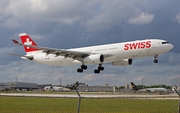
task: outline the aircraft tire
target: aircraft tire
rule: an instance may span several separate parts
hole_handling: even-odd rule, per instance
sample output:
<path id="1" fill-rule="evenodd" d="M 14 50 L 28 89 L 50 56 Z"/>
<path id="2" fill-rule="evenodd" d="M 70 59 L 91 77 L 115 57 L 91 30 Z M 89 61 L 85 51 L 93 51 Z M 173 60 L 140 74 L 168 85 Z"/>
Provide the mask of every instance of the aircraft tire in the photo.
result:
<path id="1" fill-rule="evenodd" d="M 103 71 L 104 69 L 104 67 L 98 67 L 98 70 Z"/>
<path id="2" fill-rule="evenodd" d="M 158 63 L 158 60 L 156 59 L 155 58 L 153 62 L 155 63 Z"/>
<path id="3" fill-rule="evenodd" d="M 99 74 L 100 72 L 100 70 L 96 69 L 94 71 L 95 74 Z"/>
<path id="4" fill-rule="evenodd" d="M 78 73 L 82 73 L 83 71 L 83 69 L 79 68 L 77 70 Z"/>
<path id="5" fill-rule="evenodd" d="M 82 69 L 86 70 L 87 68 L 87 66 L 86 65 L 82 65 L 81 68 Z"/>

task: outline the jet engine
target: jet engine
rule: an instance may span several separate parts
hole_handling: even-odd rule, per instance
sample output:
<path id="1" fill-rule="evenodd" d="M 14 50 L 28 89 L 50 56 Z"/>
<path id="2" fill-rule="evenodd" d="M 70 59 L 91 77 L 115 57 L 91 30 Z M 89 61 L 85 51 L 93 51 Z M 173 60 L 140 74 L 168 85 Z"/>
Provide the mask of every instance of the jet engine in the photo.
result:
<path id="1" fill-rule="evenodd" d="M 88 56 L 83 59 L 84 63 L 91 64 L 95 64 L 104 62 L 104 56 L 100 54 L 96 54 Z"/>
<path id="2" fill-rule="evenodd" d="M 132 63 L 132 59 L 123 59 L 118 61 L 112 62 L 113 66 L 125 66 L 133 64 Z"/>
<path id="3" fill-rule="evenodd" d="M 24 55 L 26 56 L 22 56 L 21 58 L 27 60 L 33 60 L 34 59 L 33 55 Z"/>

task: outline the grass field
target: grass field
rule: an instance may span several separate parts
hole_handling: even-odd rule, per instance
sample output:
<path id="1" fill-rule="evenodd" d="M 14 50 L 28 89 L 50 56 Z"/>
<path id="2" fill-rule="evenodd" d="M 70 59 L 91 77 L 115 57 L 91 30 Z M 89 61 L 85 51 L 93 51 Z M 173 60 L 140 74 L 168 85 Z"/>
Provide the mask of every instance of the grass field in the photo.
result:
<path id="1" fill-rule="evenodd" d="M 113 98 L 102 99 L 82 98 L 81 101 L 81 106 L 80 113 L 177 113 L 178 109 L 178 101 L 176 100 L 156 100 L 142 99 L 122 98 Z M 77 111 L 78 99 L 76 98 L 42 98 L 22 97 L 11 97 L 1 96 L 0 99 L 0 113 L 76 113 Z"/>

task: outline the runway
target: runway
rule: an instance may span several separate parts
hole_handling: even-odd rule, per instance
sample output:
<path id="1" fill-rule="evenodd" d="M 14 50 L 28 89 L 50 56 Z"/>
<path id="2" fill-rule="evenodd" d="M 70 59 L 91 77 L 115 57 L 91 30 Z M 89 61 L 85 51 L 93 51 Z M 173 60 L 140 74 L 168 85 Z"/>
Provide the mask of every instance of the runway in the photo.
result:
<path id="1" fill-rule="evenodd" d="M 134 94 L 122 95 L 101 94 L 103 95 L 99 94 L 81 94 L 81 97 L 84 98 L 128 98 L 143 99 L 164 99 L 179 100 L 180 98 L 176 95 L 141 95 L 143 94 L 139 95 L 136 94 L 132 95 Z M 6 96 L 21 97 L 36 97 L 51 98 L 78 98 L 78 95 L 76 94 L 45 94 L 29 93 L 0 93 L 0 96 Z"/>

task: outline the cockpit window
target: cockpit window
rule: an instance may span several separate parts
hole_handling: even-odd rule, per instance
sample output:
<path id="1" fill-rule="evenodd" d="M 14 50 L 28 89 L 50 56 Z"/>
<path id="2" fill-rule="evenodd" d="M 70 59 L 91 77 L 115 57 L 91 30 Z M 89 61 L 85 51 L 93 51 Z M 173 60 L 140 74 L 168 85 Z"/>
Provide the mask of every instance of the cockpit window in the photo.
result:
<path id="1" fill-rule="evenodd" d="M 169 44 L 169 42 L 162 42 L 162 44 Z"/>

